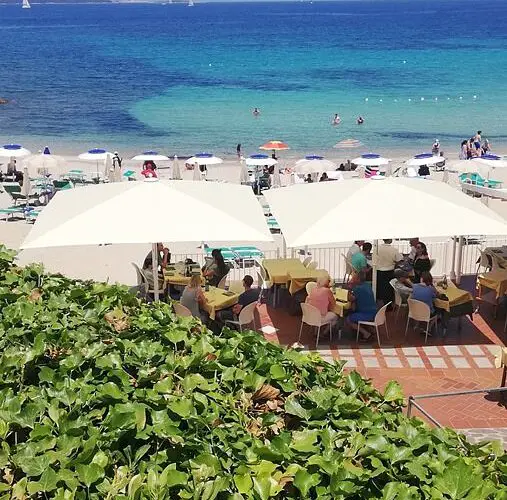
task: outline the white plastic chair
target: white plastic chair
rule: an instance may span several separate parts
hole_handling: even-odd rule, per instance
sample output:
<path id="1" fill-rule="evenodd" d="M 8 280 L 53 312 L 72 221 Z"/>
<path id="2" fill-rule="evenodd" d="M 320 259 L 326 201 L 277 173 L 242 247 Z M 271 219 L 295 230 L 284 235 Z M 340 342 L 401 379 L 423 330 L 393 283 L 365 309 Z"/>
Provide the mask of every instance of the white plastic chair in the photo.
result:
<path id="1" fill-rule="evenodd" d="M 408 314 L 405 333 L 405 337 L 407 336 L 410 319 L 412 319 L 415 321 L 426 323 L 425 338 L 425 342 L 426 344 L 431 324 L 435 327 L 437 326 L 437 315 L 431 317 L 431 312 L 429 306 L 423 302 L 413 299 L 408 299 Z"/>
<path id="2" fill-rule="evenodd" d="M 142 296 L 145 298 L 147 298 L 149 294 L 154 294 L 153 283 L 151 283 L 152 286 L 150 290 L 150 281 L 147 276 L 139 267 L 136 263 L 132 262 L 132 265 L 136 271 L 137 283 Z"/>
<path id="3" fill-rule="evenodd" d="M 345 262 L 345 273 L 343 279 L 343 284 L 347 284 L 350 279 L 354 270 L 354 269 L 350 260 L 348 259 L 346 255 L 342 253 L 342 257 L 344 258 Z"/>
<path id="4" fill-rule="evenodd" d="M 386 315 L 386 311 L 391 302 L 387 302 L 375 315 L 374 321 L 359 321 L 358 323 L 356 341 L 357 342 L 359 341 L 360 325 L 371 326 L 375 327 L 377 337 L 378 345 L 381 346 L 380 338 L 380 334 L 379 327 L 384 326 L 386 331 L 386 335 L 388 339 L 390 338 L 387 324 Z"/>
<path id="5" fill-rule="evenodd" d="M 173 303 L 173 307 L 175 314 L 179 317 L 191 317 L 192 315 L 191 311 L 185 306 L 178 302 L 174 302 L 176 303 Z"/>
<path id="6" fill-rule="evenodd" d="M 317 269 L 318 265 L 319 264 L 315 261 L 313 261 L 308 264 L 307 269 L 312 270 L 313 270 Z"/>
<path id="7" fill-rule="evenodd" d="M 306 288 L 307 295 L 310 295 L 311 291 L 317 286 L 317 283 L 315 281 L 311 281 L 307 283 L 305 288 Z"/>
<path id="8" fill-rule="evenodd" d="M 398 319 L 399 313 L 401 308 L 408 308 L 408 304 L 403 302 L 401 295 L 394 285 L 397 280 L 394 277 L 391 281 L 390 279 L 390 284 L 394 290 L 394 294 L 395 298 L 394 305 L 397 309 L 396 314 L 396 320 Z"/>
<path id="9" fill-rule="evenodd" d="M 315 307 L 309 304 L 305 303 L 301 303 L 300 305 L 303 313 L 301 323 L 298 341 L 300 343 L 303 327 L 303 323 L 313 327 L 317 327 L 317 333 L 316 346 L 318 346 L 319 339 L 321 327 L 326 325 L 330 325 L 330 342 L 332 339 L 332 330 L 331 321 L 323 321 L 322 316 L 319 310 Z"/>
<path id="10" fill-rule="evenodd" d="M 229 324 L 239 327 L 239 331 L 242 332 L 242 326 L 253 324 L 255 332 L 257 329 L 255 318 L 255 310 L 258 302 L 253 302 L 242 308 L 238 316 L 238 320 L 226 320 L 225 323 L 226 325 Z"/>
<path id="11" fill-rule="evenodd" d="M 302 261 L 304 262 L 302 262 L 305 267 L 308 267 L 312 260 L 312 258 L 313 257 L 309 256 L 307 257 Z"/>
<path id="12" fill-rule="evenodd" d="M 221 289 L 225 289 L 225 286 L 227 278 L 228 275 L 225 275 L 220 281 L 218 284 L 217 288 Z"/>

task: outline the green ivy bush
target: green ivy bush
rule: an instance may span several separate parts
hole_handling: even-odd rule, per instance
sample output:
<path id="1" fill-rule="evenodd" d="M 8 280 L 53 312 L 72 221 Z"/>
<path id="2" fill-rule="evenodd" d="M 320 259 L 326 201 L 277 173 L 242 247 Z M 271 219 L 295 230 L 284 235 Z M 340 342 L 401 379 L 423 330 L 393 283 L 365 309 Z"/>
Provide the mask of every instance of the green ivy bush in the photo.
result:
<path id="1" fill-rule="evenodd" d="M 13 253 L 0 246 L 0 499 L 50 498 L 59 499 L 281 499 L 500 499 L 507 499 L 507 460 L 501 449 L 492 445 L 473 445 L 449 429 L 431 429 L 418 419 L 405 417 L 402 412 L 403 397 L 398 383 L 390 382 L 382 395 L 357 373 L 343 374 L 341 364 L 330 365 L 320 359 L 268 343 L 259 334 L 224 331 L 220 337 L 214 335 L 193 319 L 175 317 L 167 303 L 145 304 L 132 296 L 125 287 L 71 280 L 59 275 L 46 275 L 39 266 L 15 267 Z"/>

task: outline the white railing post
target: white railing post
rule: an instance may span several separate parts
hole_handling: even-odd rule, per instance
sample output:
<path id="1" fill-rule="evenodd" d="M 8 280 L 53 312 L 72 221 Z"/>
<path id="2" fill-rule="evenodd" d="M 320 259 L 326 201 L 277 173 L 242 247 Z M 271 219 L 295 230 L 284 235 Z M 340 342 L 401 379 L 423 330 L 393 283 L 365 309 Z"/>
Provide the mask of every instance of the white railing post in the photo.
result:
<path id="1" fill-rule="evenodd" d="M 457 256 L 457 267 L 456 278 L 456 282 L 458 285 L 460 284 L 462 271 L 461 268 L 462 264 L 463 244 L 464 240 L 463 236 L 460 236 L 459 239 L 458 251 Z"/>

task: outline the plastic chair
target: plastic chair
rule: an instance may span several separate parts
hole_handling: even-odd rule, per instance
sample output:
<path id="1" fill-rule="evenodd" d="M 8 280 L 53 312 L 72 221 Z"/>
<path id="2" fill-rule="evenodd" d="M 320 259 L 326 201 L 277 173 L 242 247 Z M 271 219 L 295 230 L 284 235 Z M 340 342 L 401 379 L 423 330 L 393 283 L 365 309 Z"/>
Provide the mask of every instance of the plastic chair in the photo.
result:
<path id="1" fill-rule="evenodd" d="M 412 319 L 415 321 L 426 323 L 425 338 L 425 343 L 427 342 L 430 326 L 432 325 L 436 327 L 437 325 L 437 315 L 431 317 L 431 312 L 429 306 L 423 302 L 413 299 L 408 299 L 408 314 L 405 333 L 405 337 L 407 336 L 410 319 Z"/>
<path id="2" fill-rule="evenodd" d="M 312 260 L 312 258 L 313 257 L 309 256 L 305 258 L 302 263 L 305 267 L 308 267 Z"/>
<path id="3" fill-rule="evenodd" d="M 390 284 L 394 290 L 394 294 L 395 298 L 394 305 L 397 309 L 396 314 L 396 320 L 398 319 L 399 313 L 401 308 L 408 308 L 408 304 L 403 302 L 402 296 L 401 295 L 394 285 L 397 280 L 394 277 L 391 281 L 390 279 Z"/>
<path id="4" fill-rule="evenodd" d="M 346 255 L 342 253 L 342 257 L 344 258 L 345 262 L 345 273 L 343 279 L 343 284 L 349 283 L 348 282 L 352 276 L 352 274 L 354 271 L 354 269 L 351 262 L 347 257 Z"/>
<path id="5" fill-rule="evenodd" d="M 190 310 L 185 306 L 178 302 L 174 302 L 173 304 L 173 308 L 175 313 L 178 317 L 192 317 L 192 314 Z"/>
<path id="6" fill-rule="evenodd" d="M 310 295 L 311 291 L 317 286 L 317 283 L 315 281 L 311 281 L 307 283 L 305 288 L 306 288 L 307 295 Z"/>
<path id="7" fill-rule="evenodd" d="M 432 270 L 436 262 L 436 259 L 429 259 L 430 263 L 430 271 Z"/>
<path id="8" fill-rule="evenodd" d="M 313 270 L 317 269 L 318 265 L 319 264 L 315 261 L 308 263 L 307 269 L 312 270 Z"/>
<path id="9" fill-rule="evenodd" d="M 224 325 L 230 324 L 239 327 L 239 331 L 242 332 L 242 327 L 245 325 L 253 324 L 255 332 L 257 329 L 257 327 L 255 319 L 255 315 L 254 315 L 257 304 L 257 302 L 253 302 L 242 308 L 238 316 L 238 320 L 226 320 Z"/>
<path id="10" fill-rule="evenodd" d="M 146 298 L 150 292 L 149 289 L 149 285 L 148 280 L 146 276 L 142 270 L 140 269 L 138 265 L 133 262 L 131 263 L 134 268 L 136 272 L 137 282 L 137 286 L 138 286 L 142 296 Z"/>
<path id="11" fill-rule="evenodd" d="M 217 286 L 217 288 L 221 289 L 225 289 L 225 286 L 228 274 L 224 275 Z"/>
<path id="12" fill-rule="evenodd" d="M 303 325 L 304 324 L 317 328 L 317 333 L 316 346 L 318 346 L 319 339 L 321 327 L 325 325 L 330 325 L 330 342 L 332 339 L 332 330 L 331 321 L 323 321 L 322 316 L 319 310 L 315 307 L 309 304 L 305 303 L 301 303 L 300 305 L 303 313 L 302 317 L 300 330 L 299 335 L 298 342 L 300 342 L 302 333 Z"/>
<path id="13" fill-rule="evenodd" d="M 356 341 L 357 342 L 359 341 L 360 325 L 371 326 L 375 327 L 377 337 L 378 345 L 381 346 L 379 327 L 384 325 L 386 332 L 387 337 L 389 340 L 389 333 L 387 325 L 386 315 L 386 311 L 391 302 L 387 302 L 375 315 L 374 321 L 359 321 L 358 323 Z"/>

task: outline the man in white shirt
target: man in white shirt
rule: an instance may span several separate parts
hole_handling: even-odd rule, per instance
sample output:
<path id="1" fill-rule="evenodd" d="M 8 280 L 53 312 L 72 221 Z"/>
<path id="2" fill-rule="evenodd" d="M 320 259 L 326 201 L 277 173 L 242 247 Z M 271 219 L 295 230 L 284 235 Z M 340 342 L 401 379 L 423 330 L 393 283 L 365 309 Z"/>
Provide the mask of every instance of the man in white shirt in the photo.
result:
<path id="1" fill-rule="evenodd" d="M 391 244 L 393 239 L 383 239 L 384 243 L 378 246 L 377 271 L 377 293 L 376 298 L 385 304 L 394 301 L 394 291 L 389 282 L 394 278 L 394 270 L 397 263 L 403 260 L 402 254 L 395 248 Z"/>
<path id="2" fill-rule="evenodd" d="M 347 259 L 350 261 L 353 255 L 357 253 L 361 252 L 361 248 L 364 243 L 364 240 L 357 240 L 352 244 L 347 253 Z"/>
<path id="3" fill-rule="evenodd" d="M 418 242 L 419 244 L 419 239 L 418 237 L 416 238 L 412 238 L 409 240 L 410 248 L 410 252 L 408 256 L 408 260 L 412 262 L 415 260 L 416 254 L 416 249 Z"/>

